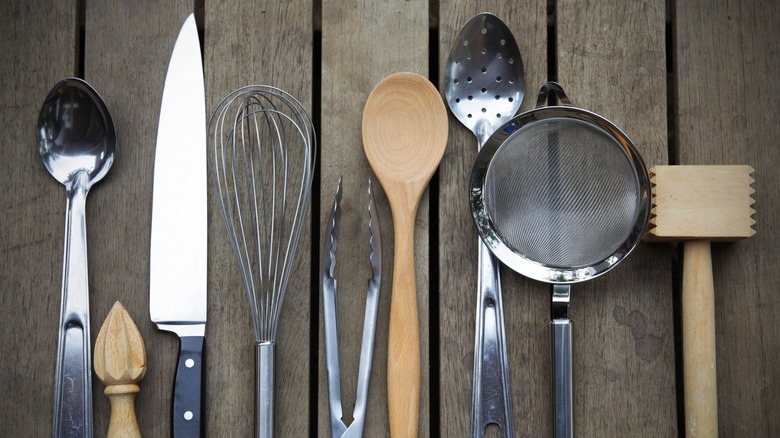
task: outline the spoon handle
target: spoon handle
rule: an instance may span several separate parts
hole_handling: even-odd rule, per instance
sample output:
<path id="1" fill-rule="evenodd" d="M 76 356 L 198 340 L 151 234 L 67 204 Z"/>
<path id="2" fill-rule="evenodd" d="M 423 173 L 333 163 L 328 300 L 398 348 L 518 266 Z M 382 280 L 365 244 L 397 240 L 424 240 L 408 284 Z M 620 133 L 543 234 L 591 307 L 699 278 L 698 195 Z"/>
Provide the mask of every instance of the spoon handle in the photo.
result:
<path id="1" fill-rule="evenodd" d="M 471 437 L 476 438 L 485 436 L 485 428 L 490 424 L 499 425 L 503 438 L 514 438 L 514 432 L 512 416 L 509 374 L 502 295 L 498 263 L 487 247 L 479 239 L 478 268 L 478 294 L 475 341 L 472 406 L 472 424 Z"/>
<path id="2" fill-rule="evenodd" d="M 416 437 L 418 429 L 418 413 L 420 390 L 420 351 L 419 328 L 414 259 L 414 225 L 415 210 L 398 215 L 393 209 L 395 252 L 388 340 L 388 364 L 387 375 L 389 424 L 391 437 Z"/>
<path id="3" fill-rule="evenodd" d="M 86 183 L 87 175 L 83 172 L 76 175 L 73 182 L 67 185 L 66 228 L 64 247 L 63 280 L 56 367 L 53 424 L 53 437 L 89 437 L 93 436 L 92 411 L 91 362 L 89 315 L 85 207 L 88 188 Z"/>

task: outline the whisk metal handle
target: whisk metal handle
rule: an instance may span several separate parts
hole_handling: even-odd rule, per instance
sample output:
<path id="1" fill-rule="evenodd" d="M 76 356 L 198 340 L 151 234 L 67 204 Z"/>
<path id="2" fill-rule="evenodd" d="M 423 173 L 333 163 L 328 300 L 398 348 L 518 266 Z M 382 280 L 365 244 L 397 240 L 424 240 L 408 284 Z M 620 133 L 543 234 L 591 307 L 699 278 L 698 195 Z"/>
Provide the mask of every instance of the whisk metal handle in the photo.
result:
<path id="1" fill-rule="evenodd" d="M 274 368 L 275 342 L 258 342 L 256 345 L 256 396 L 255 400 L 256 404 L 256 418 L 255 425 L 257 438 L 272 438 L 274 434 Z"/>

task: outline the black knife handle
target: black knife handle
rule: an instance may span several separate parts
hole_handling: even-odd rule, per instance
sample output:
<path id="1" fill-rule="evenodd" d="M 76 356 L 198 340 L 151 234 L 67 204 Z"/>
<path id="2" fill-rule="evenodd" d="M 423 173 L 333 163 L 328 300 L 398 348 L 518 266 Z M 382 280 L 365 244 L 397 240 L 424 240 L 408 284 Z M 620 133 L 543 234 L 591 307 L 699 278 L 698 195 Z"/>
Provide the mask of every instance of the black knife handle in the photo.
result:
<path id="1" fill-rule="evenodd" d="M 201 398 L 204 336 L 187 336 L 180 338 L 180 349 L 174 385 L 173 408 L 173 418 L 172 425 L 174 438 L 189 438 L 200 437 L 201 426 Z"/>

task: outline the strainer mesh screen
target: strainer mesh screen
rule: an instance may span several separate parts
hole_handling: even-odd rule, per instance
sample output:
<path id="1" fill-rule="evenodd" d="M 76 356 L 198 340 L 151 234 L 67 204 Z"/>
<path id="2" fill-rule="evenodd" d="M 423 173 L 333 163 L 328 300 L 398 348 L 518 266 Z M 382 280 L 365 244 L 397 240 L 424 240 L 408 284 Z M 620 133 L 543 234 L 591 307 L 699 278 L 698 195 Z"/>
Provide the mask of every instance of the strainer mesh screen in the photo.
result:
<path id="1" fill-rule="evenodd" d="M 639 178 L 629 156 L 612 136 L 595 125 L 571 118 L 551 118 L 524 125 L 504 142 L 494 156 L 487 171 L 484 192 L 485 208 L 497 232 L 507 246 L 528 259 L 552 267 L 568 269 L 590 266 L 609 257 L 626 241 L 640 214 L 641 191 Z"/>

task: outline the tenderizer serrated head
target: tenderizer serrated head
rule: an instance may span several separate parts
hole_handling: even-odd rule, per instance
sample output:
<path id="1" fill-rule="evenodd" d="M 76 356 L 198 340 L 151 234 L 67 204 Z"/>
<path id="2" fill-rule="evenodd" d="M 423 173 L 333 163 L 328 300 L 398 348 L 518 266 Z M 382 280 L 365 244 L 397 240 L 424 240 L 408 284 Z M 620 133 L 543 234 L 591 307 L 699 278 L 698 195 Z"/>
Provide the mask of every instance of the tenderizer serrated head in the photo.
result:
<path id="1" fill-rule="evenodd" d="M 731 241 L 749 237 L 755 234 L 753 215 L 755 211 L 751 206 L 755 202 L 752 195 L 755 191 L 751 184 L 755 181 L 751 176 L 753 168 L 746 165 L 677 165 L 673 166 L 656 166 L 650 169 L 652 192 L 652 206 L 650 222 L 645 239 L 652 241 L 708 240 L 717 241 Z"/>

